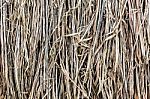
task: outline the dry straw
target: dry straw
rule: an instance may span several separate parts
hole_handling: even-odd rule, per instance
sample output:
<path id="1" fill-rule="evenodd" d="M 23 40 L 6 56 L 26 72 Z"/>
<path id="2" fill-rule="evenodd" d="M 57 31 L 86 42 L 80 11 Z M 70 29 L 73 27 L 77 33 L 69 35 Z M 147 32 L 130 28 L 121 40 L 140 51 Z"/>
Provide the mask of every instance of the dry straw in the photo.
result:
<path id="1" fill-rule="evenodd" d="M 0 48 L 1 52 L 0 65 L 0 99 L 149 99 L 150 97 L 150 12 L 150 0 L 5 0 L 0 0 Z"/>

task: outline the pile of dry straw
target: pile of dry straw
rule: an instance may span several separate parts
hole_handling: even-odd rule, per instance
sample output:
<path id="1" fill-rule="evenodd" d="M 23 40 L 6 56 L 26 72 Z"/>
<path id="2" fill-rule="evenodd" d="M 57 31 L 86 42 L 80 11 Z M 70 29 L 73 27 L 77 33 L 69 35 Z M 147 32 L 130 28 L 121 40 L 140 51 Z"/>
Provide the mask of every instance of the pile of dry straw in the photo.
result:
<path id="1" fill-rule="evenodd" d="M 146 99 L 150 99 L 150 0 L 5 0 L 0 0 L 0 30 L 1 54 L 0 77 L 0 99 L 74 99 Z"/>

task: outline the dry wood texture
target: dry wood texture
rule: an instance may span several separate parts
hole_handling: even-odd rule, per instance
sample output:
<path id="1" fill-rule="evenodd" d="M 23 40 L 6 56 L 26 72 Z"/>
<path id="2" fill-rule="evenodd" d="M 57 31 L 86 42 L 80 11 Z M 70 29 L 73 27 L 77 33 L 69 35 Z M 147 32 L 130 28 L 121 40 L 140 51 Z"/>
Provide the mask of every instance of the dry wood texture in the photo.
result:
<path id="1" fill-rule="evenodd" d="M 0 98 L 11 99 L 150 99 L 149 95 L 150 91 L 150 12 L 150 0 L 0 0 L 0 40 L 1 44 L 0 79 Z"/>

